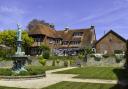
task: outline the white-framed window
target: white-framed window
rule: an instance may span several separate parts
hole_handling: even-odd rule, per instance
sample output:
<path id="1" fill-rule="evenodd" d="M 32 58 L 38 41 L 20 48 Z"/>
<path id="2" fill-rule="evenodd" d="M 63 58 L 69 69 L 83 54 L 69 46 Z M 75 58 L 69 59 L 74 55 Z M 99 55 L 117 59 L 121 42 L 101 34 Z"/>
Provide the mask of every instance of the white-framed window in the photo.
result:
<path id="1" fill-rule="evenodd" d="M 73 36 L 82 36 L 83 34 L 83 32 L 75 32 L 74 31 Z"/>
<path id="2" fill-rule="evenodd" d="M 70 44 L 73 45 L 79 45 L 80 43 L 80 41 L 71 41 Z"/>

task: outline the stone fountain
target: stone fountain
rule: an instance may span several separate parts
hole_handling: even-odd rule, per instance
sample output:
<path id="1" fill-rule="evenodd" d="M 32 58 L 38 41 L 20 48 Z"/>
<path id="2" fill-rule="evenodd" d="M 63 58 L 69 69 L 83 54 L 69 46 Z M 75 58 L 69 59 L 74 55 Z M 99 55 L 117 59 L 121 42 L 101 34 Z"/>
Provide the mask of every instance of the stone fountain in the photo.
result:
<path id="1" fill-rule="evenodd" d="M 17 33 L 17 39 L 16 44 L 17 50 L 15 54 L 15 55 L 12 56 L 13 62 L 13 64 L 12 71 L 16 73 L 20 73 L 22 71 L 28 71 L 25 69 L 25 65 L 28 58 L 26 54 L 25 56 L 25 52 L 22 51 L 22 30 L 20 25 L 18 23 L 17 25 L 18 28 Z"/>

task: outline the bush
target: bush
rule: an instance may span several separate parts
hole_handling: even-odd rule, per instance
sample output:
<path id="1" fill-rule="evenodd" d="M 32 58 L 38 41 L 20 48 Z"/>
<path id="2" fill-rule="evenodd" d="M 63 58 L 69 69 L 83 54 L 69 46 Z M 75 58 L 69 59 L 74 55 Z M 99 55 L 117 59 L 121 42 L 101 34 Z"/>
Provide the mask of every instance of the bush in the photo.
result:
<path id="1" fill-rule="evenodd" d="M 60 61 L 58 58 L 56 61 L 57 65 L 59 65 Z"/>
<path id="2" fill-rule="evenodd" d="M 64 66 L 67 67 L 68 65 L 68 60 L 64 60 Z"/>
<path id="3" fill-rule="evenodd" d="M 22 76 L 26 76 L 30 74 L 29 73 L 28 71 L 21 71 L 18 75 Z"/>
<path id="4" fill-rule="evenodd" d="M 69 60 L 70 62 L 70 66 L 74 64 L 76 62 L 73 60 Z"/>
<path id="5" fill-rule="evenodd" d="M 95 57 L 95 55 L 93 54 L 91 54 L 90 57 Z"/>
<path id="6" fill-rule="evenodd" d="M 55 64 L 56 61 L 55 58 L 52 62 L 52 66 L 55 66 L 56 62 Z"/>
<path id="7" fill-rule="evenodd" d="M 50 52 L 49 51 L 45 51 L 43 54 L 43 58 L 45 59 L 49 59 L 50 55 Z"/>
<path id="8" fill-rule="evenodd" d="M 12 74 L 12 73 L 11 69 L 0 68 L 0 75 L 9 76 L 13 75 Z"/>
<path id="9" fill-rule="evenodd" d="M 45 60 L 42 56 L 41 58 L 40 56 L 39 61 L 44 67 L 46 64 L 46 58 Z"/>

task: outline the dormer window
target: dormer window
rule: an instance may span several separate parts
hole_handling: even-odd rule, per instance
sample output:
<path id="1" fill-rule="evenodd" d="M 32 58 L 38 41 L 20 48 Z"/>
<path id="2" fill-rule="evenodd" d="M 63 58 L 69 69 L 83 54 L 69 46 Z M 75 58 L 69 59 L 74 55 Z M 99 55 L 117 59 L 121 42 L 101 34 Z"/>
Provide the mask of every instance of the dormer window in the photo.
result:
<path id="1" fill-rule="evenodd" d="M 70 44 L 73 45 L 79 45 L 80 43 L 80 41 L 71 41 Z"/>
<path id="2" fill-rule="evenodd" d="M 83 34 L 83 32 L 75 32 L 74 31 L 73 36 L 82 36 Z"/>

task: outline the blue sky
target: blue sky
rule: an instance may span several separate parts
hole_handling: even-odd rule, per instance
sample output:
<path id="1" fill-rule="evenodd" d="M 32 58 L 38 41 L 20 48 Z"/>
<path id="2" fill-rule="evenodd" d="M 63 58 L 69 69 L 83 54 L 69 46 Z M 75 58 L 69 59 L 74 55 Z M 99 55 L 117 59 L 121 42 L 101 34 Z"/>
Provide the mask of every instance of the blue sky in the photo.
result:
<path id="1" fill-rule="evenodd" d="M 27 23 L 33 19 L 37 19 L 44 20 L 47 22 L 49 22 L 55 24 L 56 29 L 58 30 L 62 30 L 67 26 L 72 29 L 79 28 L 87 28 L 91 26 L 92 25 L 94 25 L 96 30 L 98 40 L 103 34 L 111 29 L 112 29 L 118 33 L 122 36 L 127 39 L 128 37 L 128 0 L 0 0 L 0 30 L 9 29 L 16 29 L 16 23 L 20 23 L 25 30 Z"/>

